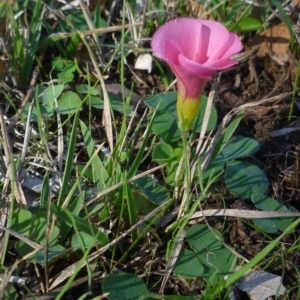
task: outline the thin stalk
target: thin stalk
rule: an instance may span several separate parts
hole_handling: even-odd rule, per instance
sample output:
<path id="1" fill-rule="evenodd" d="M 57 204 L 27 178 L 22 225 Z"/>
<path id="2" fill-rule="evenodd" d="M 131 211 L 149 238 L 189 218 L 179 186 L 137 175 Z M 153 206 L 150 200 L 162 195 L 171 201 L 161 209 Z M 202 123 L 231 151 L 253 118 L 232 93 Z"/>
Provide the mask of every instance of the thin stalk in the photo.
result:
<path id="1" fill-rule="evenodd" d="M 190 174 L 189 153 L 189 149 L 186 136 L 186 132 L 182 130 L 181 136 L 182 138 L 184 160 L 185 176 L 185 191 L 184 191 L 186 194 L 186 202 L 184 206 L 184 212 L 187 213 L 189 209 L 190 201 L 190 191 L 191 185 Z"/>
<path id="2" fill-rule="evenodd" d="M 292 116 L 294 109 L 294 100 L 296 96 L 298 88 L 299 76 L 300 64 L 300 60 L 298 63 L 296 75 L 295 80 L 293 86 L 292 101 L 290 107 L 288 119 L 288 121 L 291 121 Z"/>

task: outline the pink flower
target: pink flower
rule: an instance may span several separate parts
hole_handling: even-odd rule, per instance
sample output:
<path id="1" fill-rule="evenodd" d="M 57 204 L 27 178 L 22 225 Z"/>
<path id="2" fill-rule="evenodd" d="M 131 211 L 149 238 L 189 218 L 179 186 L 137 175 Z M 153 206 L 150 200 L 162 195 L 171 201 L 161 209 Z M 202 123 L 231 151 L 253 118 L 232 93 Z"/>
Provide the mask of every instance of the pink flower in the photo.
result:
<path id="1" fill-rule="evenodd" d="M 178 94 L 177 107 L 179 127 L 183 130 L 188 130 L 199 111 L 201 98 L 203 92 L 206 84 L 218 70 L 224 70 L 238 63 L 229 57 L 237 53 L 242 49 L 242 45 L 237 35 L 231 33 L 220 23 L 215 21 L 186 18 L 179 18 L 170 21 L 159 28 L 155 33 L 152 39 L 151 46 L 155 56 L 165 61 L 171 67 L 177 78 L 177 90 Z"/>

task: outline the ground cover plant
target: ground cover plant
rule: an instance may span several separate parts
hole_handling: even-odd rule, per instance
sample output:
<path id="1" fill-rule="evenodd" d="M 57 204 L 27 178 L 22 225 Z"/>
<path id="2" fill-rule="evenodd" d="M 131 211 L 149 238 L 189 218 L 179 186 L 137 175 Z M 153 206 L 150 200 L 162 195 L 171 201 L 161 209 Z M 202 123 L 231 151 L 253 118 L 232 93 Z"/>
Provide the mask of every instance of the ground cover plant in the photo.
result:
<path id="1" fill-rule="evenodd" d="M 0 126 L 1 130 L 1 278 L 0 299 L 269 299 L 299 299 L 299 99 L 298 91 L 299 57 L 299 1 L 281 2 L 274 0 L 263 3 L 247 1 L 139 1 L 76 1 L 68 4 L 57 1 L 4 1 L 0 2 L 2 59 L 0 64 L 1 88 Z"/>

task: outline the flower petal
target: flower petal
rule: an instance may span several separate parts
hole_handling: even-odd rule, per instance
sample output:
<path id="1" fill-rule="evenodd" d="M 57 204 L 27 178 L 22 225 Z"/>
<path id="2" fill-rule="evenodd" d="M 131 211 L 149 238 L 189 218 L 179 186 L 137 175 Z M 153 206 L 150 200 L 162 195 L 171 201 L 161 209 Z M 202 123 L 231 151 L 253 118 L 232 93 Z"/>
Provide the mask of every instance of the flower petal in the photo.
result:
<path id="1" fill-rule="evenodd" d="M 208 80 L 219 70 L 223 70 L 239 63 L 230 57 L 237 53 L 242 49 L 242 45 L 237 35 L 230 33 L 225 26 L 220 23 L 215 21 L 186 18 L 179 18 L 168 22 L 157 30 L 154 35 L 151 44 L 154 55 L 168 63 L 175 74 L 177 78 L 177 87 L 178 95 L 177 108 L 179 121 L 179 125 L 182 130 L 188 130 L 199 109 L 201 96 Z"/>
<path id="2" fill-rule="evenodd" d="M 180 18 L 169 21 L 158 29 L 153 36 L 151 46 L 155 55 L 165 61 L 166 53 L 164 52 L 164 48 L 166 41 L 172 41 L 178 44 L 185 56 L 190 59 L 194 60 L 195 56 L 199 49 L 205 46 L 202 41 L 202 25 L 196 19 L 186 18 Z"/>

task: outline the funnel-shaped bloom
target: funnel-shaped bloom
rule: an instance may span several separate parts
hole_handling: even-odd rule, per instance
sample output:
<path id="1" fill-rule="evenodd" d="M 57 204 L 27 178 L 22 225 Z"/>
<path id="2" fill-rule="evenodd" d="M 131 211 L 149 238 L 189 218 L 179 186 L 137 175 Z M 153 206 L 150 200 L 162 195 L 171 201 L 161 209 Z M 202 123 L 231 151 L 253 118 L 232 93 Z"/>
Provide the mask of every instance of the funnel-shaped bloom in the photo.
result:
<path id="1" fill-rule="evenodd" d="M 155 56 L 165 61 L 171 67 L 177 78 L 177 90 L 178 94 L 177 107 L 179 126 L 182 130 L 188 130 L 199 111 L 201 96 L 206 84 L 218 70 L 224 70 L 238 63 L 229 57 L 237 53 L 242 49 L 242 45 L 237 35 L 231 33 L 220 23 L 215 21 L 194 19 L 190 18 L 179 18 L 170 21 L 159 28 L 155 33 L 152 39 L 151 46 Z"/>

